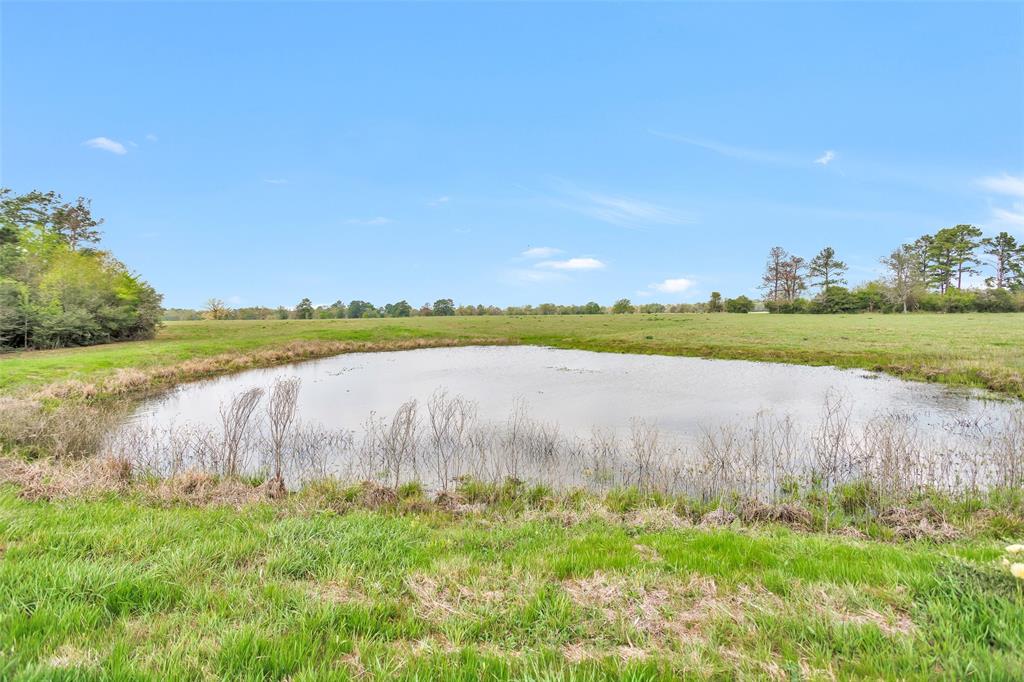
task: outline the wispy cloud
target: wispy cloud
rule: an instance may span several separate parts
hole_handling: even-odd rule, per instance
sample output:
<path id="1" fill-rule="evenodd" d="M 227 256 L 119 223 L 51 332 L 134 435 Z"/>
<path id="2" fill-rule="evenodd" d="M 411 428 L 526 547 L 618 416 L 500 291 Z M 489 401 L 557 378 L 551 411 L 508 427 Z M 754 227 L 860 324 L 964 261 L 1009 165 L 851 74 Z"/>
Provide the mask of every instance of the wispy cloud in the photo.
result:
<path id="1" fill-rule="evenodd" d="M 89 139 L 82 143 L 83 145 L 93 149 L 97 149 L 113 153 L 117 155 L 123 155 L 127 154 L 127 149 L 122 143 L 103 136 Z"/>
<path id="2" fill-rule="evenodd" d="M 788 164 L 793 163 L 793 159 L 775 152 L 733 145 L 707 139 L 685 136 L 654 130 L 648 130 L 652 135 L 678 143 L 698 147 L 725 156 L 738 159 L 765 163 Z"/>
<path id="3" fill-rule="evenodd" d="M 692 217 L 668 207 L 630 197 L 582 190 L 568 183 L 559 182 L 555 184 L 564 197 L 556 200 L 554 204 L 581 214 L 616 226 L 634 228 L 656 225 L 669 225 L 693 222 Z"/>
<path id="4" fill-rule="evenodd" d="M 535 265 L 536 268 L 568 271 L 580 271 L 602 269 L 607 265 L 598 259 L 590 257 L 578 257 L 561 260 L 551 260 L 540 262 Z"/>
<path id="5" fill-rule="evenodd" d="M 562 252 L 562 250 L 554 247 L 532 247 L 527 249 L 520 254 L 522 257 L 530 259 L 541 258 L 549 258 Z"/>
<path id="6" fill-rule="evenodd" d="M 438 206 L 446 204 L 451 201 L 451 196 L 444 195 L 428 201 L 428 206 Z"/>
<path id="7" fill-rule="evenodd" d="M 814 163 L 819 165 L 826 166 L 836 158 L 836 153 L 832 150 L 826 150 L 822 155 L 814 160 Z"/>
<path id="8" fill-rule="evenodd" d="M 369 226 L 378 225 L 385 225 L 394 222 L 392 219 L 382 216 L 378 216 L 366 219 L 356 218 L 350 218 L 346 220 L 346 224 L 357 225 L 365 225 Z"/>
<path id="9" fill-rule="evenodd" d="M 158 136 L 152 133 L 148 133 L 147 135 L 146 133 L 145 139 L 150 142 L 156 142 L 159 140 Z"/>
<path id="10" fill-rule="evenodd" d="M 999 208 L 995 206 L 992 210 L 992 215 L 996 222 L 1000 224 L 1012 226 L 1018 228 L 1024 227 L 1024 203 L 1016 202 L 1011 209 Z"/>
<path id="11" fill-rule="evenodd" d="M 281 178 L 272 178 L 268 179 L 264 179 L 264 183 L 275 185 L 285 185 L 289 184 L 289 180 Z"/>
<path id="12" fill-rule="evenodd" d="M 992 193 L 1020 197 L 1024 197 L 1024 177 L 1018 177 L 1004 173 L 999 176 L 992 176 L 980 178 L 975 182 L 978 186 Z"/>

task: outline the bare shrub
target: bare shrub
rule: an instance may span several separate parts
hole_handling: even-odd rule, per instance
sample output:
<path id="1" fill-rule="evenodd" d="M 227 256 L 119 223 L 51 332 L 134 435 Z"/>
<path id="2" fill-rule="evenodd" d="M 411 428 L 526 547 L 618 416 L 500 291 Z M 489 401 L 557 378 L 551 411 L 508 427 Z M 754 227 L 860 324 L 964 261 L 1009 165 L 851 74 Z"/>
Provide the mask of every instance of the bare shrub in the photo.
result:
<path id="1" fill-rule="evenodd" d="M 276 485 L 283 491 L 284 486 L 283 465 L 284 451 L 290 428 L 294 420 L 301 381 L 297 376 L 289 378 L 277 378 L 271 390 L 267 405 L 266 414 L 274 470 L 273 479 Z"/>
<path id="2" fill-rule="evenodd" d="M 229 403 L 222 403 L 219 409 L 222 429 L 221 440 L 222 450 L 218 453 L 221 466 L 221 473 L 226 476 L 237 476 L 244 467 L 243 459 L 247 450 L 247 445 L 251 436 L 249 429 L 251 418 L 264 393 L 263 388 L 251 388 L 233 397 Z"/>
<path id="3" fill-rule="evenodd" d="M 467 445 L 468 431 L 476 416 L 476 404 L 459 396 L 449 397 L 446 391 L 440 389 L 432 395 L 427 404 L 428 421 L 430 429 L 429 439 L 433 452 L 433 461 L 437 482 L 442 491 L 447 491 L 450 483 L 461 475 Z"/>

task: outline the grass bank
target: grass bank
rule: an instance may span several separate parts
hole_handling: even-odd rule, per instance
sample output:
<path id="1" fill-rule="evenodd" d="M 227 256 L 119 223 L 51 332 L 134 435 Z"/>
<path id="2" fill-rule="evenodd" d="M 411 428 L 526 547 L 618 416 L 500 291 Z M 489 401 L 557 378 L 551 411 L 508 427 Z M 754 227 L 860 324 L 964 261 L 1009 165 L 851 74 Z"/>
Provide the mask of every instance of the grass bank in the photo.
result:
<path id="1" fill-rule="evenodd" d="M 191 322 L 166 323 L 154 340 L 65 350 L 17 353 L 0 356 L 0 391 L 9 393 L 67 380 L 96 382 L 127 368 L 149 371 L 207 358 L 237 356 L 281 348 L 295 342 L 308 342 L 309 356 L 316 356 L 313 346 L 326 343 L 385 344 L 396 342 L 510 342 L 599 351 L 644 353 L 768 361 L 876 370 L 907 378 L 940 382 L 952 385 L 981 387 L 1024 398 L 1024 314 L 804 315 L 726 315 L 658 314 L 628 315 L 415 318 L 368 320 L 256 321 Z M 219 371 L 231 371 L 229 361 Z"/>
<path id="2" fill-rule="evenodd" d="M 663 514 L 624 516 L 579 513 L 570 522 L 556 513 L 525 509 L 456 514 L 408 504 L 374 510 L 250 504 L 238 509 L 159 503 L 130 493 L 89 499 L 26 500 L 7 486 L 0 488 L 0 673 L 4 679 L 239 679 L 243 680 L 386 679 L 836 679 L 1020 679 L 1024 672 L 1024 602 L 1012 577 L 996 567 L 1002 543 L 980 539 L 937 545 L 919 541 L 896 545 L 868 540 L 796 532 L 780 526 L 702 528 L 668 522 Z"/>

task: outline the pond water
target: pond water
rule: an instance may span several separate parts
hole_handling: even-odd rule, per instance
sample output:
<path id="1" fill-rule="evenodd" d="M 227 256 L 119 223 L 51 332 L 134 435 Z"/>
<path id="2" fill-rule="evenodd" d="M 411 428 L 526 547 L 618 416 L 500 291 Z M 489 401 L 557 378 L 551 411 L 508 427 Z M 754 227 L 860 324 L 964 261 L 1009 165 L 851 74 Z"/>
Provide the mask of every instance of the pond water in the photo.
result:
<path id="1" fill-rule="evenodd" d="M 371 413 L 390 416 L 405 401 L 416 398 L 422 405 L 439 388 L 474 401 L 481 421 L 504 421 L 519 399 L 534 420 L 557 423 L 563 433 L 587 434 L 595 427 L 625 430 L 636 416 L 657 424 L 661 432 L 688 439 L 707 429 L 746 420 L 762 411 L 791 417 L 797 424 L 810 425 L 819 421 L 828 394 L 841 396 L 856 424 L 882 413 L 912 413 L 923 428 L 938 428 L 953 422 L 996 420 L 1009 409 L 1008 402 L 985 400 L 980 392 L 949 389 L 939 385 L 911 382 L 865 371 L 771 363 L 564 350 L 533 346 L 444 348 L 378 353 L 355 353 L 254 371 L 183 385 L 142 405 L 134 417 L 135 424 L 164 425 L 185 423 L 218 425 L 220 405 L 250 387 L 270 388 L 277 377 L 297 377 L 302 380 L 297 412 L 302 421 L 357 430 Z"/>

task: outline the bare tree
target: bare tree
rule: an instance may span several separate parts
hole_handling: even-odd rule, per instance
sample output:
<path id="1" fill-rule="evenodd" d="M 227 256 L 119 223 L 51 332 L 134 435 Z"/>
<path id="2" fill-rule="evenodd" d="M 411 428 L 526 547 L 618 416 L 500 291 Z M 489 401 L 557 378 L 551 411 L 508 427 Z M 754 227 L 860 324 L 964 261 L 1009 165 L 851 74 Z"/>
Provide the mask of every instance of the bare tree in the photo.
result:
<path id="1" fill-rule="evenodd" d="M 427 406 L 430 429 L 430 439 L 434 457 L 435 471 L 442 490 L 447 491 L 450 482 L 458 476 L 461 456 L 465 446 L 466 431 L 476 414 L 476 404 L 459 396 L 449 398 L 446 391 L 440 390 L 432 394 Z"/>
<path id="2" fill-rule="evenodd" d="M 245 444 L 249 434 L 248 429 L 251 418 L 264 393 L 263 389 L 254 387 L 234 396 L 230 402 L 226 404 L 222 403 L 219 409 L 222 424 L 221 473 L 226 476 L 234 476 L 238 474 L 242 464 L 241 459 L 245 451 Z"/>
<path id="3" fill-rule="evenodd" d="M 278 492 L 283 491 L 283 456 L 290 426 L 295 418 L 296 407 L 301 381 L 298 377 L 284 378 L 280 377 L 274 381 L 267 406 L 267 413 L 269 436 L 273 458 L 274 472 L 272 488 Z"/>
<path id="4" fill-rule="evenodd" d="M 231 309 L 225 304 L 223 300 L 215 298 L 211 298 L 206 303 L 205 309 L 202 314 L 205 319 L 214 320 L 219 320 L 228 319 L 231 313 Z"/>

